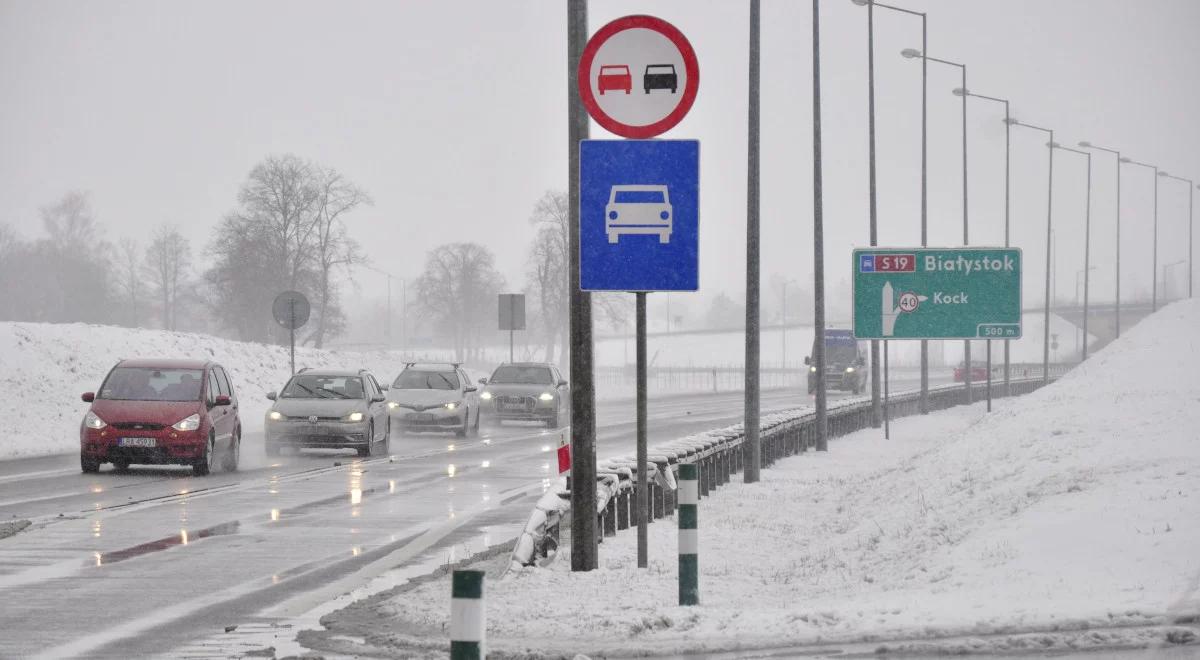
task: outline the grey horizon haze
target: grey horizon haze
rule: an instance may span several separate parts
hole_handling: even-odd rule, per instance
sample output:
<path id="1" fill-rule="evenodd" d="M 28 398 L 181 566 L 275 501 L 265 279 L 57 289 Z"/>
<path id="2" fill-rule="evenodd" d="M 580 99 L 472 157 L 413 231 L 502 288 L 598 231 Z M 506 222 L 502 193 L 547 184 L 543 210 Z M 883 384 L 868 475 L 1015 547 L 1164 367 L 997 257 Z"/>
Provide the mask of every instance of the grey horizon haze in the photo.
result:
<path id="1" fill-rule="evenodd" d="M 476 241 L 493 249 L 511 292 L 523 287 L 532 207 L 545 190 L 565 190 L 566 2 L 282 2 L 109 2 L 0 0 L 0 218 L 26 239 L 41 236 L 37 211 L 71 190 L 86 190 L 108 238 L 143 237 L 160 223 L 175 223 L 190 241 L 198 268 L 217 221 L 235 206 L 238 189 L 252 167 L 268 155 L 290 153 L 337 169 L 368 192 L 376 203 L 353 212 L 347 222 L 375 266 L 403 278 L 418 275 L 428 250 L 447 241 Z M 929 14 L 929 55 L 967 63 L 973 92 L 1011 99 L 1014 118 L 1053 128 L 1064 146 L 1088 139 L 1185 178 L 1200 180 L 1200 48 L 1193 34 L 1200 25 L 1200 3 L 1183 0 L 897 0 L 893 4 Z M 747 2 L 591 1 L 589 32 L 620 15 L 645 12 L 666 19 L 686 33 L 700 59 L 700 91 L 689 117 L 663 137 L 701 139 L 701 291 L 675 300 L 698 316 L 721 291 L 739 299 L 744 288 Z M 805 3 L 762 0 L 762 250 L 764 283 L 774 274 L 811 289 L 811 23 Z M 822 1 L 826 270 L 829 296 L 848 295 L 850 248 L 867 244 L 866 11 L 847 0 Z M 920 22 L 882 11 L 876 15 L 879 245 L 919 245 L 920 66 L 898 54 L 920 44 Z M 929 245 L 956 246 L 961 239 L 958 72 L 929 68 Z M 1029 131 L 1013 131 L 1012 244 L 1024 250 L 1026 306 L 1042 301 L 1046 145 Z M 1000 106 L 976 101 L 969 104 L 971 243 L 1003 244 L 1003 129 Z M 1149 297 L 1152 172 L 1126 166 L 1123 178 L 1122 294 L 1125 299 Z M 1061 157 L 1055 170 L 1056 293 L 1069 300 L 1083 259 L 1084 161 Z M 1112 300 L 1114 159 L 1099 153 L 1093 159 L 1092 299 Z M 1183 183 L 1163 179 L 1160 186 L 1159 265 L 1187 258 L 1187 190 Z M 356 271 L 362 297 L 376 304 L 386 285 L 376 273 Z M 1173 290 L 1187 283 L 1176 267 Z M 593 123 L 592 137 L 612 137 Z"/>

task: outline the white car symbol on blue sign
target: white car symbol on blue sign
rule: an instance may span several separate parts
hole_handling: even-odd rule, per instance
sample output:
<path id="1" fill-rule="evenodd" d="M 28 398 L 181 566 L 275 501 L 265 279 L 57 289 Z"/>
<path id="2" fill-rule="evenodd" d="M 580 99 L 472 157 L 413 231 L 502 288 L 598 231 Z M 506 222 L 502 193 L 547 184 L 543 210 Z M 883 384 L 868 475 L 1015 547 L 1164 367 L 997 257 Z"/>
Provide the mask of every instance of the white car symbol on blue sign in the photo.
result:
<path id="1" fill-rule="evenodd" d="M 693 291 L 698 289 L 698 196 L 699 142 L 694 140 L 585 140 L 580 142 L 580 261 L 581 289 L 596 291 Z"/>
<path id="2" fill-rule="evenodd" d="M 607 234 L 609 243 L 618 243 L 622 234 L 646 234 L 657 235 L 660 243 L 669 243 L 672 225 L 671 214 L 672 209 L 667 186 L 657 185 L 614 185 L 611 190 L 609 201 L 605 209 Z"/>

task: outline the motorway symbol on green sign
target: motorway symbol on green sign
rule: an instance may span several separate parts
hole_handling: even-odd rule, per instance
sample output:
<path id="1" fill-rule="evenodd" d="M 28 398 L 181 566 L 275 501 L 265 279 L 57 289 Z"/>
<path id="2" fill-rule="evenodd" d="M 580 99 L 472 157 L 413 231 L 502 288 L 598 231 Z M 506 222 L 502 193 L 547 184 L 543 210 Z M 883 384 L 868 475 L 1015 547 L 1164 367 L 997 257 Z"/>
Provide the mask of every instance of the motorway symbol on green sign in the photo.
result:
<path id="1" fill-rule="evenodd" d="M 858 339 L 1012 339 L 1021 338 L 1021 250 L 1016 248 L 862 248 L 853 250 L 853 327 Z"/>

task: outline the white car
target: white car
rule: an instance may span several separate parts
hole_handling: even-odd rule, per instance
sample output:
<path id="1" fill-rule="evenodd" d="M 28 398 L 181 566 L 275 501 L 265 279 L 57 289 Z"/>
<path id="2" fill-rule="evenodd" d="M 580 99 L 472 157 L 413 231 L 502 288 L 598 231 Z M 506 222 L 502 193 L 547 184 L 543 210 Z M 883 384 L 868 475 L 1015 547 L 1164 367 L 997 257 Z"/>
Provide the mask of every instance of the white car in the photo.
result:
<path id="1" fill-rule="evenodd" d="M 669 200 L 668 186 L 663 185 L 614 185 L 611 189 L 609 201 L 605 208 L 606 230 L 609 244 L 616 244 L 622 234 L 643 234 L 658 235 L 660 245 L 669 243 L 673 225 L 673 210 Z"/>

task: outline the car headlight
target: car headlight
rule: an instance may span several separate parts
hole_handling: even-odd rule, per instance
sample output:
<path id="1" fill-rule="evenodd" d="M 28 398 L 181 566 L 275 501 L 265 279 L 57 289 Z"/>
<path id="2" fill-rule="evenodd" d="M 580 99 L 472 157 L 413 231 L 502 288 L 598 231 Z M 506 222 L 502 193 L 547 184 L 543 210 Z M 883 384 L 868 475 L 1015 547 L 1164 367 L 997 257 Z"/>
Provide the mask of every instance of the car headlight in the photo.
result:
<path id="1" fill-rule="evenodd" d="M 97 430 L 105 428 L 108 424 L 93 412 L 89 410 L 85 417 L 84 424 L 89 428 Z"/>
<path id="2" fill-rule="evenodd" d="M 355 411 L 355 412 L 350 413 L 345 417 L 343 419 L 348 422 L 361 422 L 364 418 L 364 413 Z"/>
<path id="3" fill-rule="evenodd" d="M 480 394 L 480 398 L 483 400 L 488 401 L 486 400 L 490 400 L 494 397 L 490 391 L 485 391 Z"/>
<path id="4" fill-rule="evenodd" d="M 390 401 L 388 402 L 387 403 L 387 408 L 390 409 L 394 409 L 398 408 L 400 404 L 398 402 L 394 401 Z"/>
<path id="5" fill-rule="evenodd" d="M 539 396 L 539 400 L 544 401 L 551 401 L 554 399 L 554 395 L 548 392 L 544 392 Z"/>
<path id="6" fill-rule="evenodd" d="M 172 428 L 178 431 L 193 431 L 198 429 L 200 425 L 200 418 L 199 414 L 193 414 L 188 417 L 172 425 Z"/>
<path id="7" fill-rule="evenodd" d="M 461 402 L 449 402 L 443 405 L 448 410 L 454 410 L 458 408 L 461 404 Z"/>
<path id="8" fill-rule="evenodd" d="M 278 421 L 283 419 L 284 417 L 280 412 L 272 410 L 268 414 L 269 419 L 273 421 Z"/>
<path id="9" fill-rule="evenodd" d="M 818 369 L 814 366 L 810 366 L 810 372 L 815 373 L 817 370 Z"/>
<path id="10" fill-rule="evenodd" d="M 846 373 L 853 373 L 855 370 L 855 368 L 853 367 L 847 367 L 845 370 Z"/>

